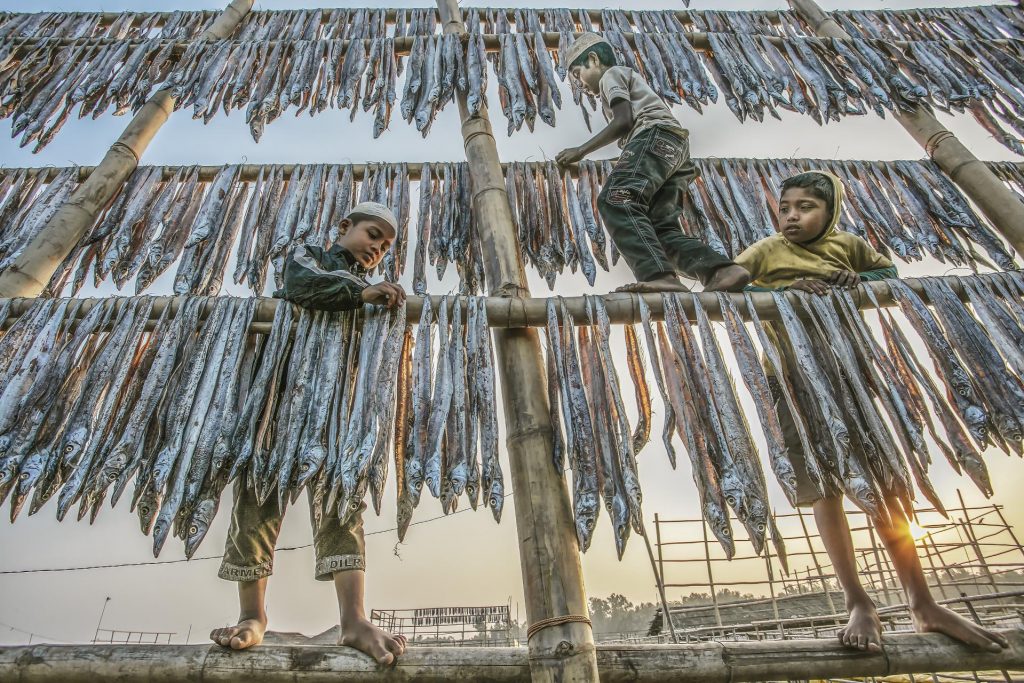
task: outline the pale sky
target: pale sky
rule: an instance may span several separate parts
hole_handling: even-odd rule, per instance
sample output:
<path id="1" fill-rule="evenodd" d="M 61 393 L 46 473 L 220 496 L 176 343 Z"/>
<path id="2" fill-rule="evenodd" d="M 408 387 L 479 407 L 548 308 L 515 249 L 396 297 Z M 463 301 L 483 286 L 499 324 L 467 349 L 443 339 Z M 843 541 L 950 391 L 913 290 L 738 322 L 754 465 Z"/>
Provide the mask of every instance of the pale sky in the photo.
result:
<path id="1" fill-rule="evenodd" d="M 234 586 L 216 577 L 216 559 L 162 565 L 54 573 L 0 574 L 0 644 L 26 643 L 30 631 L 34 641 L 84 642 L 91 639 L 106 596 L 111 598 L 103 618 L 103 628 L 176 632 L 175 641 L 201 642 L 210 629 L 232 622 L 237 612 Z M 403 545 L 396 546 L 394 500 L 390 484 L 381 517 L 367 513 L 367 609 L 507 604 L 525 618 L 512 496 L 506 501 L 503 522 L 497 526 L 488 514 L 466 513 L 412 527 Z M 464 160 L 455 105 L 447 106 L 426 140 L 395 115 L 390 130 L 377 140 L 371 139 L 372 116 L 361 114 L 350 124 L 347 112 L 328 110 L 312 118 L 286 116 L 268 125 L 261 143 L 253 143 L 241 112 L 216 117 L 207 127 L 179 110 L 162 129 L 142 159 L 143 164 L 283 163 Z M 923 158 L 923 151 L 893 120 L 867 116 L 818 127 L 809 117 L 783 112 L 783 121 L 740 124 L 721 102 L 699 115 L 685 107 L 676 113 L 690 130 L 693 157 L 795 157 L 890 160 Z M 23 516 L 14 524 L 0 520 L 0 571 L 152 561 L 151 540 L 139 533 L 137 519 L 124 502 L 117 509 L 104 509 L 95 525 L 67 521 L 58 525 L 51 504 L 34 517 Z M 308 549 L 278 553 L 267 599 L 272 630 L 318 633 L 338 621 L 330 585 L 312 580 L 312 552 Z M 70 121 L 43 152 L 34 156 L 9 139 L 10 120 L 0 121 L 0 164 L 7 166 L 90 165 L 97 163 L 129 119 L 106 115 L 95 121 Z M 616 558 L 607 518 L 603 516 L 583 564 L 588 595 L 603 597 L 618 591 L 634 602 L 657 600 L 643 540 L 633 535 L 621 563 Z M 698 517 L 696 494 L 681 445 L 679 470 L 672 471 L 658 443 L 663 413 L 655 406 L 654 438 L 639 458 L 646 519 Z M 582 143 L 588 135 L 566 89 L 567 107 L 558 113 L 558 131 L 538 122 L 535 134 L 524 129 L 507 139 L 491 77 L 492 120 L 502 161 L 551 159 L 562 147 Z M 0 0 L 0 11 L 166 11 L 171 5 L 147 0 L 52 2 L 45 0 Z M 999 452 L 985 454 L 997 490 L 993 502 L 1004 505 L 1012 522 L 1024 523 L 1024 505 L 1017 494 L 1023 481 L 1021 462 Z M 940 116 L 945 124 L 984 160 L 1018 160 L 967 117 Z M 972 485 L 938 460 L 930 474 L 945 502 L 955 504 L 959 487 L 970 505 L 984 500 Z M 580 275 L 565 275 L 557 283 L 557 292 L 567 296 L 608 291 L 631 278 L 622 264 L 611 273 L 601 273 L 592 291 Z M 286 518 L 279 546 L 305 545 L 312 539 L 304 502 Z M 857 3 L 821 2 L 828 9 L 891 9 L 972 4 L 937 0 L 924 2 L 861 0 Z M 781 9 L 779 0 L 693 0 L 693 9 Z M 197 557 L 221 554 L 230 505 L 227 498 Z M 666 579 L 679 583 L 704 581 L 700 565 L 676 565 Z M 722 569 L 718 577 L 764 576 L 763 560 Z M 339 5 L 337 0 L 290 2 L 257 2 L 257 10 Z M 899 266 L 904 275 L 942 274 L 949 269 L 935 262 Z M 222 0 L 178 0 L 174 9 L 220 9 Z M 438 503 L 425 495 L 413 521 L 440 516 Z M 791 510 L 769 472 L 771 500 L 780 514 Z M 171 540 L 159 559 L 183 560 L 182 544 Z M 644 9 L 679 9 L 682 3 L 658 0 L 638 4 Z M 530 276 L 533 296 L 548 295 L 541 278 Z M 425 2 L 365 2 L 371 6 L 426 6 Z M 447 292 L 453 282 L 434 283 L 431 293 Z M 565 6 L 564 2 L 532 2 L 531 7 Z M 749 544 L 737 543 L 740 554 L 749 555 Z M 691 590 L 669 589 L 670 599 Z M 601 157 L 615 156 L 614 146 L 600 152 Z M 572 7 L 602 7 L 596 3 L 572 3 Z M 744 394 L 748 416 L 756 414 Z M 508 491 L 511 480 L 503 457 Z M 473 2 L 474 6 L 509 4 Z M 237 288 L 226 293 L 248 294 Z"/>

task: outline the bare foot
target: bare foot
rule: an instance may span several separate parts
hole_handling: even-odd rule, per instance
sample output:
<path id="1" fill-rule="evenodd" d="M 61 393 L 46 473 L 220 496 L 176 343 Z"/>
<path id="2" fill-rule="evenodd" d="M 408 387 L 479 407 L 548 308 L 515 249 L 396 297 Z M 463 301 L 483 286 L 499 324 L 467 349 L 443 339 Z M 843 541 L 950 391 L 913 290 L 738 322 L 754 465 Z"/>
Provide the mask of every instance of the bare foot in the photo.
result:
<path id="1" fill-rule="evenodd" d="M 262 642 L 267 625 L 267 619 L 251 618 L 242 620 L 236 626 L 212 630 L 210 636 L 212 641 L 224 647 L 229 647 L 235 650 L 240 650 L 252 647 Z"/>
<path id="2" fill-rule="evenodd" d="M 734 265 L 720 267 L 716 270 L 704 288 L 704 291 L 718 291 L 735 292 L 742 291 L 744 287 L 751 282 L 751 277 L 749 272 L 741 266 Z"/>
<path id="3" fill-rule="evenodd" d="M 846 647 L 871 652 L 881 652 L 881 624 L 874 606 L 869 602 L 865 604 L 858 604 L 849 609 L 850 616 L 847 626 L 836 634 L 840 643 Z"/>
<path id="4" fill-rule="evenodd" d="M 617 292 L 644 293 L 677 292 L 689 292 L 689 288 L 684 285 L 674 276 L 666 276 L 652 280 L 633 283 L 617 288 Z"/>
<path id="5" fill-rule="evenodd" d="M 349 646 L 368 654 L 376 660 L 378 664 L 386 666 L 391 665 L 406 650 L 407 638 L 403 635 L 393 635 L 384 631 L 365 619 L 361 619 L 342 625 L 339 645 Z"/>
<path id="6" fill-rule="evenodd" d="M 924 607 L 912 610 L 911 613 L 917 632 L 934 632 L 941 633 L 974 647 L 998 653 L 1001 649 L 1008 647 L 1008 643 L 1003 636 L 985 629 L 962 616 L 934 602 Z"/>

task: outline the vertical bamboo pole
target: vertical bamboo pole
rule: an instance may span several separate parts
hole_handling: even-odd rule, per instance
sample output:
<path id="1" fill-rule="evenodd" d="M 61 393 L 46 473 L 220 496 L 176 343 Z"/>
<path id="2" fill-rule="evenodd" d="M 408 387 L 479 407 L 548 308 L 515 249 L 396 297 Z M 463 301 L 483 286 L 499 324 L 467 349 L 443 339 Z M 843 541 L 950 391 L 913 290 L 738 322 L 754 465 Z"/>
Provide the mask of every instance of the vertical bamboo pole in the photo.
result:
<path id="1" fill-rule="evenodd" d="M 990 169 L 969 150 L 924 107 L 919 106 L 908 112 L 897 109 L 891 114 L 929 154 L 942 169 L 978 207 L 996 229 L 1003 234 L 1018 254 L 1024 254 L 1024 206 Z M 813 0 L 788 0 L 790 5 L 816 33 L 824 37 L 850 40 L 850 35 Z"/>
<path id="2" fill-rule="evenodd" d="M 889 590 L 889 585 L 890 581 L 885 572 L 886 566 L 883 566 L 882 555 L 879 548 L 879 544 L 874 532 L 873 524 L 868 519 L 867 526 L 869 537 L 877 568 L 877 572 L 881 580 L 881 588 L 888 606 L 893 604 L 893 599 Z"/>
<path id="3" fill-rule="evenodd" d="M 531 624 L 562 617 L 588 617 L 588 608 L 570 500 L 564 478 L 551 465 L 552 435 L 539 340 L 535 329 L 494 329 L 507 431 L 506 442 L 516 497 L 515 510 L 528 619 Z M 495 142 L 486 108 L 482 106 L 477 115 L 470 115 L 465 95 L 458 95 L 464 145 L 474 189 L 474 212 L 481 234 L 487 284 L 490 295 L 530 296 Z M 532 681 L 598 681 L 596 651 L 590 624 L 576 622 L 553 625 L 536 632 L 528 641 Z M 467 33 L 457 0 L 437 0 L 444 32 L 463 36 Z"/>
<path id="4" fill-rule="evenodd" d="M 993 503 L 992 508 L 998 516 L 1005 530 L 1010 536 L 1014 544 L 1021 553 L 1024 554 L 1024 546 L 1021 545 L 1016 536 L 1012 528 L 1008 523 L 1002 512 L 1002 506 Z"/>
<path id="5" fill-rule="evenodd" d="M 56 268 L 78 243 L 103 209 L 114 197 L 137 166 L 140 158 L 159 129 L 167 120 L 174 107 L 174 100 L 169 89 L 161 89 L 154 94 L 138 112 L 90 175 L 58 210 L 10 267 L 0 274 L 0 297 L 31 297 L 40 294 Z M 197 40 L 216 40 L 228 37 L 252 8 L 254 0 L 233 0 Z"/>
<path id="6" fill-rule="evenodd" d="M 796 510 L 801 527 L 816 570 L 831 614 L 837 614 L 837 609 L 833 600 L 830 588 L 823 574 L 821 566 L 804 518 L 801 508 L 797 506 Z M 839 625 L 838 618 L 834 622 Z M 810 573 L 810 568 L 808 567 L 808 576 Z"/>
<path id="7" fill-rule="evenodd" d="M 717 597 L 717 593 L 710 555 L 710 548 L 706 522 L 702 518 L 701 525 L 703 533 L 703 542 L 709 586 L 717 626 L 722 627 L 723 623 Z"/>
<path id="8" fill-rule="evenodd" d="M 671 614 L 665 595 L 664 586 L 665 580 L 663 552 L 660 530 L 660 521 L 658 513 L 655 513 L 654 519 L 655 523 L 657 554 L 657 574 L 659 581 L 659 588 L 663 604 L 664 616 L 663 621 L 668 624 L 673 642 L 678 644 L 678 640 Z"/>
<path id="9" fill-rule="evenodd" d="M 939 590 L 943 600 L 950 598 L 948 597 L 945 587 L 940 576 L 931 551 L 929 545 L 929 536 L 922 537 L 922 545 L 925 551 L 927 560 L 932 572 L 935 583 Z"/>
<path id="10" fill-rule="evenodd" d="M 667 624 L 673 644 L 678 642 L 674 627 L 669 610 L 664 587 L 662 574 L 658 570 L 658 565 L 655 559 L 649 538 L 646 532 L 642 535 L 650 560 L 663 612 L 663 624 Z"/>

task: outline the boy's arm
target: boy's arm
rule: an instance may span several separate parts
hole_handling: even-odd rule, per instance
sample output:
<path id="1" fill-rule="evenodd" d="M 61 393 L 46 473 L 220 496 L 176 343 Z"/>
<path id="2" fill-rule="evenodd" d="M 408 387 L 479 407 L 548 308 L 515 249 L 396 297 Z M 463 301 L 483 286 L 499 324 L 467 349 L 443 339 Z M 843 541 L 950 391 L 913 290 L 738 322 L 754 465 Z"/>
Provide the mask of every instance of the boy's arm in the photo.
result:
<path id="1" fill-rule="evenodd" d="M 877 280 L 890 279 L 898 277 L 898 272 L 896 267 L 893 264 L 892 266 L 884 267 L 861 272 L 857 273 L 862 281 L 873 281 Z"/>
<path id="2" fill-rule="evenodd" d="M 555 160 L 562 165 L 570 165 L 578 162 L 591 153 L 618 140 L 628 133 L 633 128 L 633 116 L 629 101 L 625 99 L 616 99 L 611 105 L 613 115 L 612 119 L 607 126 L 596 134 L 588 141 L 577 147 L 570 147 L 558 153 Z"/>
<path id="3" fill-rule="evenodd" d="M 364 280 L 343 267 L 339 269 L 330 270 L 323 263 L 323 250 L 303 244 L 296 247 L 289 255 L 285 265 L 284 276 L 284 286 L 275 295 L 309 309 L 329 311 L 342 311 L 360 308 L 363 303 L 362 292 L 369 286 Z"/>

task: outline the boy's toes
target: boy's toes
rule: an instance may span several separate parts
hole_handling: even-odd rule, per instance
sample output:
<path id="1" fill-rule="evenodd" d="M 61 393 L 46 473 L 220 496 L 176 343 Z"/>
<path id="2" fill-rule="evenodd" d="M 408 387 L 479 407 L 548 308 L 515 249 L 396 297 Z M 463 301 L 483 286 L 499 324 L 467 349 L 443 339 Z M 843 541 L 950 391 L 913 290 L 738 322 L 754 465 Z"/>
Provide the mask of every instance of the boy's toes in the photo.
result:
<path id="1" fill-rule="evenodd" d="M 385 641 L 385 645 L 388 651 L 392 653 L 396 657 L 401 656 L 405 650 L 404 638 L 400 641 L 401 636 L 395 636 L 391 637 L 386 637 Z"/>
<path id="2" fill-rule="evenodd" d="M 388 666 L 392 664 L 395 660 L 395 655 L 390 652 L 383 652 L 385 653 L 375 656 L 377 663 L 383 666 Z"/>

